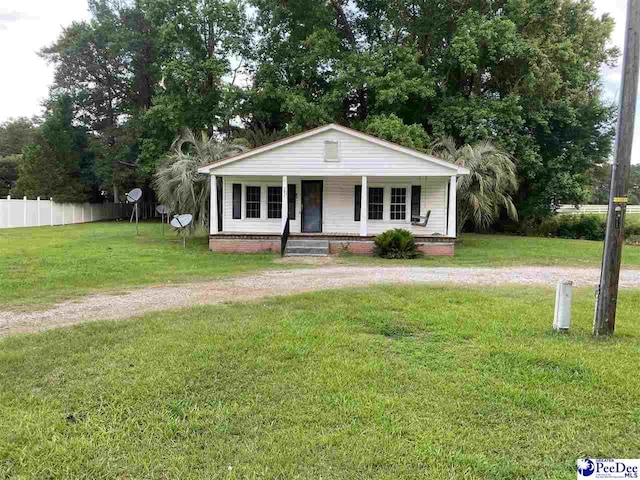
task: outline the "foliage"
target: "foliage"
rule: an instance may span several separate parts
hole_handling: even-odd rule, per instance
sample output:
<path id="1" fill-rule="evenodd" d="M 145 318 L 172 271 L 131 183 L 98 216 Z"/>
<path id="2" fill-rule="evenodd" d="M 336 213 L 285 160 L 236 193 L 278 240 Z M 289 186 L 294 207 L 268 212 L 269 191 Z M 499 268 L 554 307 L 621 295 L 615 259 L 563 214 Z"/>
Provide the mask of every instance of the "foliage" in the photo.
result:
<path id="1" fill-rule="evenodd" d="M 366 123 L 365 132 L 371 135 L 420 151 L 424 151 L 429 143 L 427 135 L 422 127 L 416 124 L 410 125 L 405 125 L 403 121 L 394 114 L 387 116 L 384 115 L 370 116 Z"/>
<path id="2" fill-rule="evenodd" d="M 79 202 L 88 200 L 89 184 L 83 184 L 83 166 L 91 162 L 91 153 L 87 151 L 87 136 L 85 131 L 72 125 L 72 113 L 71 100 L 67 97 L 60 97 L 51 106 L 40 129 L 34 133 L 34 143 L 24 147 L 24 156 L 18 167 L 18 177 L 15 189 L 24 195 L 32 197 L 52 197 L 59 202 Z"/>
<path id="3" fill-rule="evenodd" d="M 517 220 L 518 216 L 511 194 L 517 191 L 517 178 L 515 164 L 508 154 L 504 151 L 487 141 L 458 148 L 453 138 L 449 137 L 434 143 L 431 148 L 431 152 L 437 156 L 470 170 L 470 174 L 459 176 L 457 186 L 458 190 L 457 195 L 457 223 L 459 231 L 467 225 L 472 226 L 474 230 L 483 231 L 488 230 L 504 211 L 510 219 Z"/>
<path id="4" fill-rule="evenodd" d="M 601 98 L 599 68 L 614 63 L 619 52 L 606 46 L 614 24 L 610 16 L 597 17 L 591 0 L 527 0 L 506 2 L 437 2 L 358 0 L 290 0 L 166 0 L 140 1 L 90 0 L 91 20 L 72 24 L 41 54 L 55 66 L 54 97 L 64 93 L 72 98 L 75 124 L 92 133 L 91 148 L 95 155 L 95 178 L 104 186 L 148 182 L 179 132 L 185 127 L 230 139 L 253 136 L 242 132 L 259 128 L 276 137 L 334 121 L 422 150 L 431 139 L 452 136 L 458 146 L 488 141 L 508 154 L 517 166 L 518 190 L 511 196 L 522 217 L 549 215 L 559 203 L 581 203 L 589 197 L 591 171 L 608 159 L 613 136 L 615 109 Z M 252 145 L 266 141 L 265 136 L 248 141 Z"/>
<path id="5" fill-rule="evenodd" d="M 611 164 L 607 163 L 603 165 L 594 167 L 591 177 L 591 194 L 587 203 L 604 205 L 608 204 L 609 198 L 609 193 L 611 178 Z M 631 165 L 629 173 L 629 181 L 628 188 L 629 203 L 637 205 L 640 204 L 640 165 Z"/>
<path id="6" fill-rule="evenodd" d="M 378 257 L 392 259 L 407 259 L 416 258 L 419 254 L 413 233 L 404 229 L 391 229 L 379 234 L 375 237 L 373 254 Z"/>
<path id="7" fill-rule="evenodd" d="M 627 245 L 636 246 L 640 246 L 640 234 L 635 234 L 637 235 L 632 235 L 626 238 L 625 240 L 625 244 Z"/>
<path id="8" fill-rule="evenodd" d="M 18 117 L 20 118 L 10 119 L 4 122 L 0 123 L 0 157 L 22 154 L 24 147 L 33 141 L 33 137 L 37 127 L 37 119 L 29 119 L 25 117 Z"/>
<path id="9" fill-rule="evenodd" d="M 0 157 L 0 197 L 5 197 L 10 194 L 11 190 L 15 188 L 18 174 L 18 166 L 22 159 L 22 155 L 9 155 L 5 157 Z"/>
<path id="10" fill-rule="evenodd" d="M 526 222 L 520 226 L 521 233 L 528 235 L 602 241 L 605 237 L 606 229 L 606 216 L 592 214 L 574 215 L 565 215 L 558 214 L 538 221 Z M 627 215 L 624 228 L 625 238 L 629 238 L 640 234 L 640 222 L 635 215 Z"/>
<path id="11" fill-rule="evenodd" d="M 175 140 L 170 153 L 154 176 L 153 184 L 158 198 L 161 202 L 169 207 L 170 211 L 176 214 L 189 213 L 193 215 L 193 225 L 207 226 L 209 221 L 210 181 L 207 175 L 198 174 L 198 167 L 217 162 L 225 158 L 246 150 L 243 146 L 224 141 L 220 141 L 214 137 L 209 137 L 204 131 L 198 138 L 190 129 L 185 129 L 181 136 Z"/>

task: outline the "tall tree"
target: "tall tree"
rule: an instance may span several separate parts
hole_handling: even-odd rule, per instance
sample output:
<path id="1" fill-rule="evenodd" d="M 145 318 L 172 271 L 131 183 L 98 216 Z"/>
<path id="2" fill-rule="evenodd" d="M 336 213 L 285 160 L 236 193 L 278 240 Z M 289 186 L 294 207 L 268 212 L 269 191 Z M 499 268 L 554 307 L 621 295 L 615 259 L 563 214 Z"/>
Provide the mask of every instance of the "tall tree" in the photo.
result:
<path id="1" fill-rule="evenodd" d="M 37 126 L 37 120 L 24 117 L 18 117 L 20 118 L 10 119 L 4 122 L 0 123 L 0 157 L 22 154 L 22 151 L 25 146 L 32 142 Z"/>
<path id="2" fill-rule="evenodd" d="M 263 121 L 275 129 L 287 127 L 294 130 L 330 120 L 366 126 L 370 115 L 397 115 L 405 125 L 420 124 L 430 137 L 453 136 L 458 144 L 489 140 L 507 151 L 516 161 L 521 183 L 516 200 L 524 214 L 546 214 L 559 202 L 584 199 L 588 192 L 588 173 L 594 164 L 607 158 L 612 144 L 614 109 L 600 98 L 599 67 L 614 62 L 618 52 L 606 45 L 614 24 L 608 16 L 596 18 L 591 0 L 525 0 L 441 2 L 418 0 L 367 0 L 315 2 L 308 0 L 254 0 L 261 37 L 256 60 L 255 86 L 250 95 L 248 118 Z"/>
<path id="3" fill-rule="evenodd" d="M 54 102 L 38 132 L 34 135 L 34 143 L 25 147 L 23 158 L 19 164 L 19 174 L 15 188 L 20 194 L 32 197 L 40 196 L 53 198 L 58 201 L 67 202 L 88 201 L 89 186 L 82 183 L 82 167 L 87 144 L 87 136 L 85 131 L 72 125 L 73 116 L 72 103 L 70 97 L 61 97 Z"/>

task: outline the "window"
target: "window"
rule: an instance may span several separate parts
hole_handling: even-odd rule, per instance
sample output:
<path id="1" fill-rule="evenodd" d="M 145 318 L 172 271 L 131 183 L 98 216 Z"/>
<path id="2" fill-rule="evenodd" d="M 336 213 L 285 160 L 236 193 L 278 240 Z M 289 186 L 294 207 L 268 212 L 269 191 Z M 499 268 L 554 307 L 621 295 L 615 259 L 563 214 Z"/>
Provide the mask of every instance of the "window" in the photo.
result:
<path id="1" fill-rule="evenodd" d="M 356 185 L 354 189 L 354 221 L 360 221 L 361 219 L 361 200 L 362 186 L 360 185 Z"/>
<path id="2" fill-rule="evenodd" d="M 421 185 L 413 185 L 411 188 L 411 217 L 420 217 L 420 209 Z"/>
<path id="3" fill-rule="evenodd" d="M 281 218 L 282 208 L 282 187 L 275 187 L 269 186 L 267 193 L 267 208 L 268 218 Z"/>
<path id="4" fill-rule="evenodd" d="M 288 218 L 291 220 L 295 220 L 296 198 L 296 185 L 291 183 L 288 187 Z"/>
<path id="5" fill-rule="evenodd" d="M 257 186 L 246 186 L 246 212 L 245 214 L 246 218 L 260 218 L 261 196 L 261 187 Z"/>
<path id="6" fill-rule="evenodd" d="M 377 187 L 375 188 L 369 188 L 368 193 L 368 218 L 371 220 L 383 220 L 383 209 L 384 189 Z"/>
<path id="7" fill-rule="evenodd" d="M 406 220 L 406 188 L 392 188 L 391 191 L 390 218 L 392 220 Z"/>
<path id="8" fill-rule="evenodd" d="M 325 162 L 339 162 L 339 145 L 337 141 L 325 141 Z"/>
<path id="9" fill-rule="evenodd" d="M 241 196 L 242 184 L 232 184 L 232 219 L 241 219 L 241 204 L 242 200 Z"/>

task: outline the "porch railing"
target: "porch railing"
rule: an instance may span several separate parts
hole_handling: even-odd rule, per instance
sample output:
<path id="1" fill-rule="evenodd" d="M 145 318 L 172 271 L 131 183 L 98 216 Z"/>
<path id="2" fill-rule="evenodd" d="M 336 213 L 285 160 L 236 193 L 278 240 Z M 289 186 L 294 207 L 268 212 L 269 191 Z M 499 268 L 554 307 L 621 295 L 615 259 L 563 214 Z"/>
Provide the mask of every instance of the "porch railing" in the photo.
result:
<path id="1" fill-rule="evenodd" d="M 281 235 L 281 257 L 284 257 L 287 242 L 289 237 L 290 231 L 290 222 L 288 218 L 287 219 Z"/>

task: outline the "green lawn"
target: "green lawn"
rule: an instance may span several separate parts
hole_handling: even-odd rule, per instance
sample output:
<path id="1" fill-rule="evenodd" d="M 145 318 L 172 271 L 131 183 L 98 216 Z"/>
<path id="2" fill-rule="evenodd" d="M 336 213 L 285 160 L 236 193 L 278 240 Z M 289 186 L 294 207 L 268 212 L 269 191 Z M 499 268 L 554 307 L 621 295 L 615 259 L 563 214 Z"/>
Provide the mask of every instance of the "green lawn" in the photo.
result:
<path id="1" fill-rule="evenodd" d="M 411 261 L 416 265 L 498 266 L 525 265 L 540 265 L 547 266 L 558 265 L 580 267 L 597 267 L 601 265 L 603 243 L 594 241 L 500 235 L 470 234 L 462 234 L 456 247 L 454 259 L 442 257 L 428 257 Z M 623 265 L 628 268 L 640 268 L 640 247 L 634 246 L 625 246 L 623 252 Z M 381 264 L 406 263 L 406 261 L 393 261 L 361 256 L 349 256 L 344 257 L 348 263 L 371 264 Z"/>
<path id="2" fill-rule="evenodd" d="M 161 223 L 140 223 L 140 235 L 136 236 L 135 226 L 126 222 L 105 222 L 67 226 L 0 230 L 0 305 L 12 307 L 21 305 L 48 304 L 63 299 L 87 294 L 98 290 L 126 288 L 133 286 L 203 279 L 279 266 L 273 262 L 278 256 L 270 254 L 244 255 L 221 254 L 213 255 L 207 249 L 206 236 L 199 236 L 189 241 L 188 248 L 184 249 L 174 233 L 165 228 L 163 237 Z"/>
<path id="3" fill-rule="evenodd" d="M 194 237 L 185 251 L 173 232 L 166 231 L 163 237 L 160 223 L 141 223 L 139 237 L 135 233 L 135 226 L 125 222 L 106 222 L 67 226 L 0 230 L 0 309 L 39 305 L 49 305 L 58 301 L 104 290 L 128 289 L 134 286 L 215 278 L 225 275 L 250 272 L 268 268 L 283 268 L 287 266 L 276 261 L 279 256 L 272 254 L 214 254 L 208 251 L 206 236 Z M 349 264 L 402 265 L 419 266 L 431 265 L 478 266 L 543 265 L 596 266 L 600 264 L 602 243 L 586 241 L 492 235 L 463 234 L 454 258 L 424 258 L 411 261 L 393 261 L 357 256 L 340 257 L 335 262 Z M 623 258 L 625 267 L 638 268 L 640 264 L 640 247 L 625 247 Z"/>
<path id="4" fill-rule="evenodd" d="M 264 301 L 254 304 L 201 307 L 183 311 L 156 313 L 131 321 L 97 323 L 0 340 L 0 478 L 256 478 L 575 479 L 575 461 L 582 456 L 636 458 L 640 447 L 640 377 L 637 372 L 640 350 L 639 291 L 622 291 L 619 302 L 618 330 L 612 340 L 596 341 L 589 337 L 594 303 L 591 289 L 574 293 L 574 327 L 568 336 L 551 332 L 554 292 L 549 289 L 452 289 L 428 286 L 383 286 L 364 290 L 339 290 Z"/>

